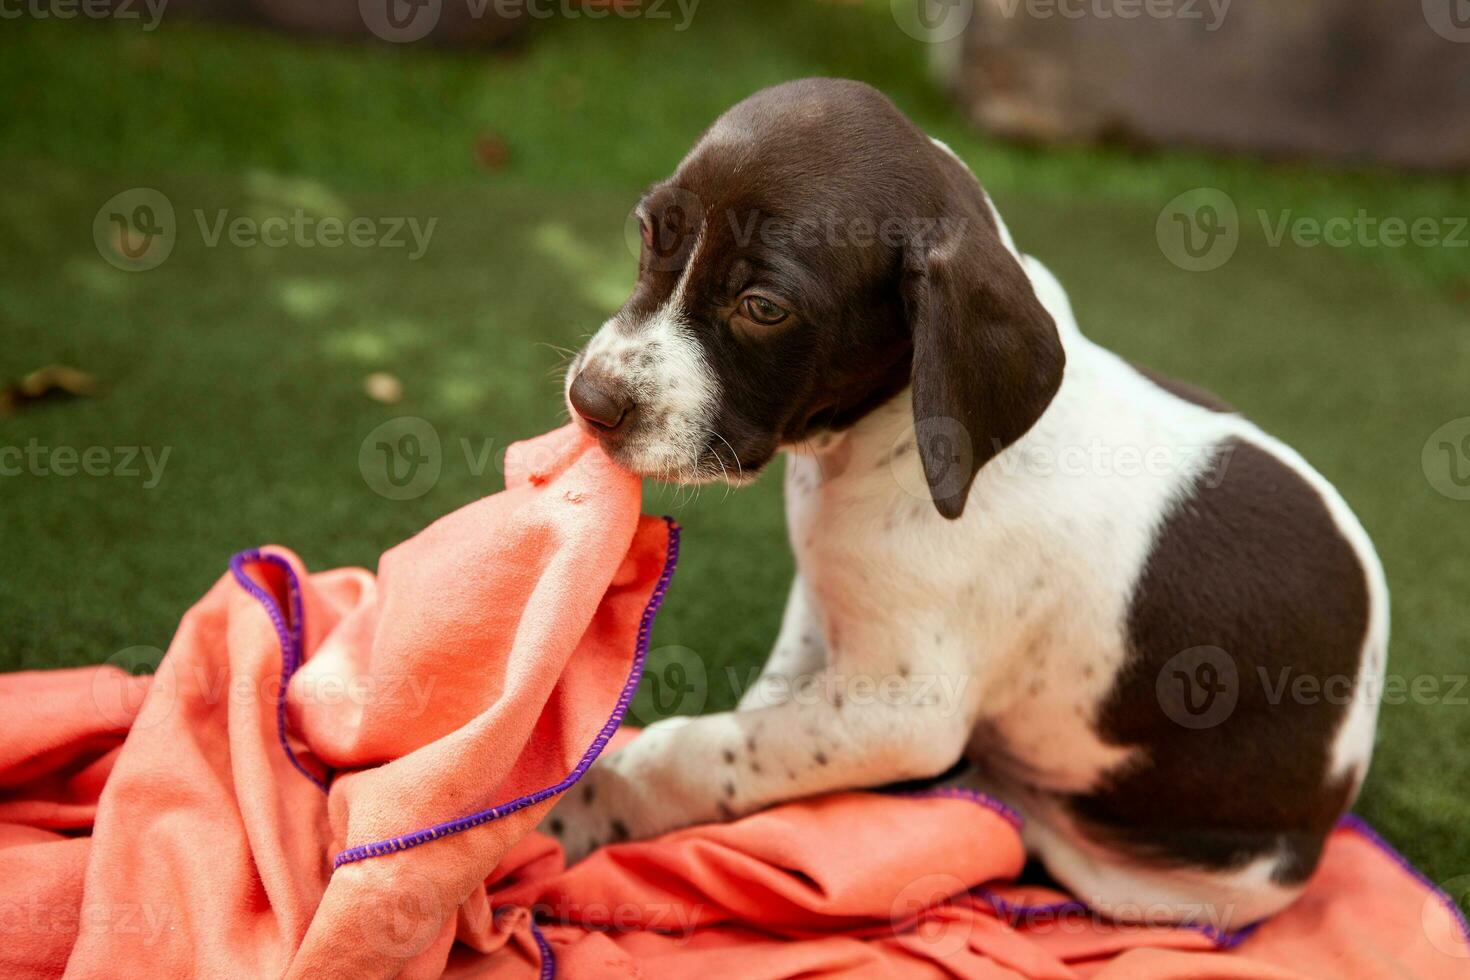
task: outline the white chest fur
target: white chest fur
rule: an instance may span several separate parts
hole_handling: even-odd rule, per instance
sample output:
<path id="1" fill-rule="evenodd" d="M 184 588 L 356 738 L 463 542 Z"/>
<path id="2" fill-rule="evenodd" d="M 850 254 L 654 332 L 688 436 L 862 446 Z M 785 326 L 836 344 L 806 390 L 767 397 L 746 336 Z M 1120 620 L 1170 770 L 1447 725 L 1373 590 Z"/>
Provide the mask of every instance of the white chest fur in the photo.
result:
<path id="1" fill-rule="evenodd" d="M 1054 402 L 1034 429 L 981 470 L 962 518 L 948 522 L 933 507 L 914 445 L 912 414 L 905 392 L 846 432 L 787 454 L 787 524 L 812 612 L 826 640 L 829 669 L 841 675 L 927 674 L 958 670 L 961 679 L 949 682 L 968 725 L 1005 743 L 1000 765 L 1020 768 L 1013 775 L 1038 788 L 1081 792 L 1128 754 L 1097 739 L 1092 722 L 1126 656 L 1128 603 L 1155 534 L 1169 508 L 1209 466 L 1222 439 L 1256 431 L 1247 421 L 1179 403 L 1115 356 L 1080 337 L 1056 280 L 1030 259 L 1027 269 L 1062 333 L 1068 356 L 1067 376 Z"/>

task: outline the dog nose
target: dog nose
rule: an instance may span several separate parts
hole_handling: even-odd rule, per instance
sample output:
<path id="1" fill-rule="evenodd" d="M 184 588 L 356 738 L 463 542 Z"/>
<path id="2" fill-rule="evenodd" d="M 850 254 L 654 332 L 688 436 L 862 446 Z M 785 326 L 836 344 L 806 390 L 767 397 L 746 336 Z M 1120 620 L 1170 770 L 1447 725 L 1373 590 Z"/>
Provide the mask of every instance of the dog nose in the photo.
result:
<path id="1" fill-rule="evenodd" d="M 634 406 L 632 399 L 623 387 L 584 370 L 574 379 L 569 392 L 570 403 L 580 417 L 602 433 L 609 434 L 617 430 L 628 417 Z"/>

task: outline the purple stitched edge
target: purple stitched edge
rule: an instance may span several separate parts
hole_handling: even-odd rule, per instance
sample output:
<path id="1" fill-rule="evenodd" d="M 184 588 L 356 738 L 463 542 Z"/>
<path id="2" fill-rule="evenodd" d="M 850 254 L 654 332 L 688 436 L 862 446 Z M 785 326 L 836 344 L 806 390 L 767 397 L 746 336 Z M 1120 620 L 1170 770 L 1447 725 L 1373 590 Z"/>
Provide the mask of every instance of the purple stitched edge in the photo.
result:
<path id="1" fill-rule="evenodd" d="M 662 602 L 678 559 L 680 528 L 672 518 L 664 517 L 668 530 L 668 542 L 665 565 L 643 614 L 639 629 L 632 668 L 611 715 L 573 770 L 557 783 L 511 801 L 424 829 L 392 838 L 360 845 L 339 852 L 333 859 L 333 869 L 346 864 L 407 849 L 496 820 L 563 792 L 578 781 L 600 754 L 608 741 L 620 725 L 640 681 L 654 619 Z"/>
<path id="2" fill-rule="evenodd" d="M 300 761 L 289 745 L 286 733 L 286 686 L 301 664 L 303 615 L 299 584 L 294 568 L 281 556 L 255 549 L 238 553 L 231 558 L 229 568 L 237 583 L 264 607 L 274 625 L 282 653 L 281 683 L 278 688 L 276 710 L 278 740 L 293 766 L 325 793 L 329 790 L 327 783 L 310 772 Z M 291 613 L 289 628 L 274 598 L 246 575 L 245 566 L 258 562 L 274 564 L 285 572 Z"/>
<path id="3" fill-rule="evenodd" d="M 997 814 L 1019 831 L 1025 822 L 1019 813 L 997 798 L 981 792 L 963 787 L 942 786 L 924 789 L 898 791 L 887 794 L 895 797 L 912 798 L 946 798 L 966 800 L 977 804 Z"/>
<path id="4" fill-rule="evenodd" d="M 534 918 L 529 920 L 531 933 L 541 954 L 540 980 L 552 980 L 556 972 L 556 960 L 553 950 L 535 922 Z"/>
<path id="5" fill-rule="evenodd" d="M 1438 899 L 1457 923 L 1466 942 L 1470 944 L 1470 924 L 1456 901 L 1441 889 L 1389 843 L 1363 818 L 1355 814 L 1347 814 L 1340 819 L 1337 826 L 1358 833 Z M 1010 903 L 981 886 L 974 890 L 999 913 L 1009 918 L 1027 915 L 1054 915 L 1087 909 L 1085 904 L 1075 899 L 1043 906 L 1027 906 Z M 1208 925 L 1186 926 L 1200 930 L 1222 950 L 1233 949 L 1256 931 L 1263 923 L 1258 921 L 1233 932 L 1222 931 Z"/>
<path id="6" fill-rule="evenodd" d="M 1054 916 L 1076 912 L 1089 912 L 1089 906 L 1076 899 L 1042 905 L 1024 905 L 1007 901 L 983 886 L 977 886 L 970 891 L 986 901 L 996 913 L 1014 924 L 1016 920 L 1024 916 Z M 935 787 L 928 789 L 895 792 L 888 795 L 909 798 L 951 798 L 972 802 L 1000 815 L 1019 831 L 1025 823 L 1021 815 L 1003 802 L 987 794 L 962 787 Z M 1200 931 L 1220 949 L 1233 949 L 1256 930 L 1258 922 L 1234 931 L 1223 931 L 1207 924 L 1188 924 L 1180 927 Z"/>
<path id="7" fill-rule="evenodd" d="M 334 859 L 335 866 L 408 848 L 500 818 L 565 790 L 583 776 L 619 726 L 640 680 L 653 623 L 679 558 L 679 528 L 672 518 L 664 517 L 669 534 L 665 565 L 641 620 L 632 670 L 610 718 L 571 773 L 559 783 L 500 806 L 393 839 L 363 845 L 340 852 Z M 237 583 L 262 604 L 271 619 L 282 649 L 282 681 L 277 698 L 278 740 L 294 767 L 326 793 L 328 785 L 305 768 L 286 739 L 285 708 L 286 685 L 301 664 L 303 613 L 298 579 L 292 565 L 280 556 L 253 549 L 232 555 L 229 568 Z M 1348 813 L 1339 820 L 1338 827 L 1358 832 L 1439 900 L 1460 927 L 1462 936 L 1470 943 L 1470 924 L 1457 902 L 1427 877 L 1360 816 Z M 890 794 L 898 797 L 966 799 L 1001 816 L 1019 830 L 1023 825 L 1022 816 L 1001 801 L 980 792 L 959 787 L 940 787 Z M 973 889 L 999 914 L 1010 920 L 1029 915 L 1056 915 L 1089 909 L 1080 899 L 1032 906 L 1009 902 L 983 887 Z M 245 565 L 261 561 L 274 564 L 285 572 L 292 615 L 289 628 L 273 598 L 245 574 Z M 1186 925 L 1209 937 L 1221 949 L 1233 949 L 1255 932 L 1261 923 L 1253 923 L 1236 931 L 1222 931 L 1208 925 Z M 555 974 L 555 955 L 533 920 L 530 928 L 542 956 L 540 980 L 550 980 Z"/>
<path id="8" fill-rule="evenodd" d="M 1387 841 L 1362 817 L 1349 813 L 1339 820 L 1338 827 L 1355 830 L 1440 900 L 1455 920 L 1465 941 L 1470 944 L 1470 923 L 1454 898 L 1442 890 Z"/>

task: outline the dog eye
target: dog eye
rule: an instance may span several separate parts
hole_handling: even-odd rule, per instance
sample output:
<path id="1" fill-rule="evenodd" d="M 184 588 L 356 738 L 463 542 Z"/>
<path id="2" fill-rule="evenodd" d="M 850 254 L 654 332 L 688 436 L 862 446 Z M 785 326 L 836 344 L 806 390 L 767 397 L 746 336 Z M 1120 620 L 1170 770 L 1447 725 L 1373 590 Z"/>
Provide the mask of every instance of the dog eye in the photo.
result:
<path id="1" fill-rule="evenodd" d="M 773 325 L 779 323 L 787 317 L 787 311 L 765 297 L 753 295 L 745 298 L 741 304 L 741 311 L 746 317 L 759 324 L 766 325 Z"/>

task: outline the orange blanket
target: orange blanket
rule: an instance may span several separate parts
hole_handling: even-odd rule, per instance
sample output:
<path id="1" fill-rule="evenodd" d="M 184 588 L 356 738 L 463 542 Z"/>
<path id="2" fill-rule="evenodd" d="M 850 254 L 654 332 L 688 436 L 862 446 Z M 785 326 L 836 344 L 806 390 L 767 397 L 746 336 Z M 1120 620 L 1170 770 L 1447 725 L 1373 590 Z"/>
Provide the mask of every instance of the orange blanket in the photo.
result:
<path id="1" fill-rule="evenodd" d="M 355 568 L 311 574 L 284 548 L 245 553 L 187 615 L 154 677 L 134 677 L 112 666 L 5 676 L 0 691 L 0 975 L 7 977 L 370 976 L 618 977 L 954 976 L 969 977 L 1445 977 L 1470 975 L 1470 946 L 1459 910 L 1359 823 L 1338 829 L 1306 897 L 1248 935 L 1214 936 L 1187 929 L 1114 927 L 1061 896 L 1008 885 L 1024 861 L 1014 817 L 999 803 L 967 793 L 845 794 L 784 806 L 735 822 L 607 848 L 571 869 L 534 825 L 607 745 L 637 684 L 650 627 L 678 554 L 677 527 L 639 514 L 639 484 L 570 428 L 515 447 L 507 458 L 507 490 L 457 511 L 383 556 L 377 577 Z"/>

